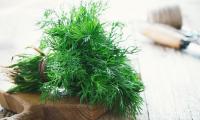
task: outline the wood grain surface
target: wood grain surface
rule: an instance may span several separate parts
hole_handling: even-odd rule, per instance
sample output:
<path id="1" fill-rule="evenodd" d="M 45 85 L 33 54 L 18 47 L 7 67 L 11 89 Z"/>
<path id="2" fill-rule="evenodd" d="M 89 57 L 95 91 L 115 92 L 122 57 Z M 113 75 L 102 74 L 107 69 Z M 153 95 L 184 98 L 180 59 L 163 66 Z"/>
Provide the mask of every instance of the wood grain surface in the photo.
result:
<path id="1" fill-rule="evenodd" d="M 106 111 L 105 107 L 99 106 L 90 106 L 86 104 L 80 104 L 79 98 L 66 97 L 59 101 L 54 102 L 48 101 L 45 103 L 40 102 L 39 94 L 28 93 L 24 93 L 10 94 L 5 92 L 10 88 L 4 86 L 15 86 L 11 82 L 10 78 L 4 74 L 7 72 L 1 73 L 0 73 L 0 103 L 2 107 L 12 111 L 17 114 L 14 115 L 8 118 L 3 118 L 6 119 L 27 120 L 79 120 L 95 120 L 105 113 Z"/>

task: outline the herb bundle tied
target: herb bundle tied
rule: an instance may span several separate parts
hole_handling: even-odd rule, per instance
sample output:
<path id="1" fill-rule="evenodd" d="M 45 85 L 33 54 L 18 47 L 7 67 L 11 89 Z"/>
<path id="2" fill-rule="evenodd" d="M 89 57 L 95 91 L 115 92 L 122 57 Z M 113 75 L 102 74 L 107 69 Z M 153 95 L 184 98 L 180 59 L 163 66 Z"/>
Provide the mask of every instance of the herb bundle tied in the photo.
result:
<path id="1" fill-rule="evenodd" d="M 93 105 L 99 104 L 104 106 L 109 110 L 119 114 L 119 115 L 126 116 L 130 115 L 135 118 L 137 113 L 141 110 L 142 98 L 140 97 L 140 93 L 144 88 L 143 84 L 139 79 L 138 75 L 134 69 L 129 64 L 126 54 L 135 53 L 135 47 L 133 50 L 123 49 L 118 46 L 117 41 L 121 41 L 123 36 L 122 32 L 123 24 L 116 22 L 110 24 L 101 22 L 99 17 L 104 9 L 104 5 L 100 2 L 91 2 L 87 3 L 83 3 L 78 7 L 73 8 L 69 13 L 63 11 L 59 13 L 53 10 L 47 10 L 44 14 L 44 18 L 38 23 L 44 32 L 40 45 L 41 51 L 48 51 L 44 53 L 40 52 L 40 55 L 25 55 L 19 56 L 17 63 L 10 66 L 12 68 L 16 71 L 14 74 L 15 78 L 14 79 L 17 86 L 8 91 L 13 93 L 20 92 L 34 92 L 41 93 L 41 101 L 52 100 L 58 100 L 66 96 L 79 97 L 81 103 L 87 103 Z M 110 26 L 110 30 L 104 30 Z"/>

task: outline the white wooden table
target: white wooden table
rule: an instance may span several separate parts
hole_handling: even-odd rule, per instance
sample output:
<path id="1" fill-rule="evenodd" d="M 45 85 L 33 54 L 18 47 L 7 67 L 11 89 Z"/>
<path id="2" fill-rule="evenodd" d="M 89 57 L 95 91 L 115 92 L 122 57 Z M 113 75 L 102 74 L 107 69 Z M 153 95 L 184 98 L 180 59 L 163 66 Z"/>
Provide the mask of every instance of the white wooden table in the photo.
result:
<path id="1" fill-rule="evenodd" d="M 138 117 L 138 119 L 145 120 L 200 120 L 200 61 L 200 57 L 193 56 L 173 49 L 163 47 L 155 44 L 146 39 L 141 38 L 141 46 L 142 50 L 139 56 L 140 72 L 141 70 L 142 79 L 146 87 L 145 92 L 144 90 L 143 96 L 145 100 L 145 103 L 143 107 L 143 114 Z M 182 1 L 181 6 L 183 13 L 184 22 L 184 26 L 193 29 L 199 29 L 200 25 L 198 21 L 200 17 L 197 12 L 200 10 L 200 1 L 196 0 L 192 0 L 190 1 Z"/>

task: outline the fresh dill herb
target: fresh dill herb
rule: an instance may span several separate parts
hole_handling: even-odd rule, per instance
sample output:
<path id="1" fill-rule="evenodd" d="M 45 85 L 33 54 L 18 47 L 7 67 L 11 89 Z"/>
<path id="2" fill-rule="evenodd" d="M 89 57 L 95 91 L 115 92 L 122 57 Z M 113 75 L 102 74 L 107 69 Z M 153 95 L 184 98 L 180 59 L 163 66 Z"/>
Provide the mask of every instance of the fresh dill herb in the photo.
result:
<path id="1" fill-rule="evenodd" d="M 31 55 L 21 57 L 18 62 L 10 67 L 16 69 L 15 80 L 17 86 L 9 91 L 12 92 L 37 92 L 41 93 L 41 101 L 52 100 L 58 100 L 65 96 L 74 96 L 79 97 L 81 103 L 87 103 L 93 105 L 100 104 L 104 106 L 109 110 L 123 116 L 131 116 L 135 118 L 137 113 L 141 110 L 142 99 L 139 92 L 143 91 L 144 87 L 136 72 L 129 64 L 126 54 L 134 53 L 136 49 L 123 49 L 119 47 L 116 41 L 119 41 L 123 39 L 123 34 L 122 32 L 123 24 L 114 21 L 112 24 L 102 23 L 99 18 L 99 17 L 104 9 L 104 5 L 100 2 L 90 2 L 88 3 L 83 3 L 78 7 L 73 9 L 67 14 L 64 10 L 60 13 L 53 10 L 47 10 L 44 14 L 44 18 L 38 23 L 43 31 L 44 33 L 40 45 L 40 50 L 49 50 L 43 55 Z M 42 71 L 45 76 L 47 81 L 44 81 L 39 70 L 41 61 L 45 61 L 45 69 Z M 110 26 L 110 31 L 106 31 L 105 28 Z"/>

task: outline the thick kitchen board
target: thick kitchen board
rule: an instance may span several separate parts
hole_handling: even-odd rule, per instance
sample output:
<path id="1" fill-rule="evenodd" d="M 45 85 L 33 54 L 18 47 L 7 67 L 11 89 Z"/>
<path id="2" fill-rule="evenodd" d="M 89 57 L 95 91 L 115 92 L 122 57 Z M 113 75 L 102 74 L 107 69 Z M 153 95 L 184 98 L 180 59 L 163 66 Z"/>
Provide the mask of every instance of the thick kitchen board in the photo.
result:
<path id="1" fill-rule="evenodd" d="M 39 99 L 39 95 L 37 94 L 29 93 L 22 93 L 10 94 L 5 92 L 12 87 L 13 87 L 13 83 L 11 83 L 11 80 L 7 75 L 9 69 L 1 68 L 0 69 L 0 105 L 1 103 L 0 110 L 0 120 L 1 118 L 8 119 L 17 119 L 19 118 L 23 120 L 41 119 L 42 120 L 44 119 L 53 120 L 83 120 L 132 120 L 128 118 L 125 119 L 107 112 L 102 106 L 90 106 L 86 104 L 80 104 L 78 98 L 70 98 L 70 97 L 54 103 L 49 101 L 48 100 L 46 104 L 42 104 L 40 100 Z M 10 113 L 1 112 L 2 107 L 14 112 L 16 114 L 12 116 L 8 115 Z M 7 117 L 8 118 L 4 118 L 6 114 Z"/>

